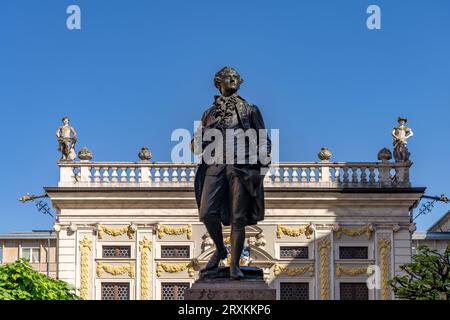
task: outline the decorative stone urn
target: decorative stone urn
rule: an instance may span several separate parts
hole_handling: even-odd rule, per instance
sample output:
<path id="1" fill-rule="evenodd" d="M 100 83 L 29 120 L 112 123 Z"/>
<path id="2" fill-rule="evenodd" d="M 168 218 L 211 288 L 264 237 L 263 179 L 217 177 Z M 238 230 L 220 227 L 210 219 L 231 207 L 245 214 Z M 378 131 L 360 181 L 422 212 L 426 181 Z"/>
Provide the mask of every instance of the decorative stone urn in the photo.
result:
<path id="1" fill-rule="evenodd" d="M 87 147 L 83 147 L 78 153 L 78 158 L 83 161 L 88 161 L 92 159 L 93 158 L 93 154 L 92 153 Z"/>
<path id="2" fill-rule="evenodd" d="M 392 159 L 392 154 L 390 150 L 386 148 L 382 148 L 378 153 L 378 160 L 379 160 L 383 162 L 387 162 Z"/>
<path id="3" fill-rule="evenodd" d="M 142 147 L 138 155 L 142 162 L 143 161 L 148 161 L 152 158 L 152 154 L 148 149 L 147 147 Z"/>
<path id="4" fill-rule="evenodd" d="M 321 161 L 329 161 L 331 159 L 332 155 L 331 151 L 326 147 L 322 147 L 320 152 L 319 152 L 318 156 Z"/>

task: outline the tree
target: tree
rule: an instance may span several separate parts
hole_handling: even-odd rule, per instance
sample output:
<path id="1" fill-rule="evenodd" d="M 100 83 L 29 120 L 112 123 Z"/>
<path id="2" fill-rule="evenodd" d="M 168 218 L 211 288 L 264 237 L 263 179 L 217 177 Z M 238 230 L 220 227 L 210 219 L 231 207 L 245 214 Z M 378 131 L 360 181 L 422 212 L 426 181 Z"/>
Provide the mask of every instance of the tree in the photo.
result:
<path id="1" fill-rule="evenodd" d="M 33 270 L 29 262 L 23 259 L 20 259 L 13 263 L 0 266 L 0 300 L 76 300 L 80 298 L 75 293 L 75 289 L 65 282 L 60 280 L 49 278 L 43 274 Z"/>
<path id="2" fill-rule="evenodd" d="M 412 262 L 404 265 L 399 268 L 407 274 L 394 277 L 389 283 L 398 299 L 417 300 L 450 300 L 450 246 L 448 246 L 442 255 L 436 250 L 432 250 L 425 246 L 420 246 L 418 250 L 418 254 L 412 257 Z"/>

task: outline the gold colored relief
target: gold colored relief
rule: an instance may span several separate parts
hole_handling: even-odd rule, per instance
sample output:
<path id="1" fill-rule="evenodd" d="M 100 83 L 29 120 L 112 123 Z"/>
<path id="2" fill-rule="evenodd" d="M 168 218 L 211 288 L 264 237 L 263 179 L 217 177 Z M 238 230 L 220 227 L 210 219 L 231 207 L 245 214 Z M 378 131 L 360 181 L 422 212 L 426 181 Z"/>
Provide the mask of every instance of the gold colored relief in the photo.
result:
<path id="1" fill-rule="evenodd" d="M 89 290 L 90 268 L 90 253 L 92 246 L 92 241 L 87 238 L 87 236 L 83 236 L 85 237 L 80 241 L 79 240 L 81 255 L 81 259 L 80 288 L 80 295 L 81 299 L 87 300 L 89 297 Z"/>
<path id="2" fill-rule="evenodd" d="M 128 235 L 129 239 L 132 239 L 135 232 L 131 226 L 131 225 L 120 227 L 115 227 L 117 228 L 104 226 L 99 224 L 97 234 L 98 234 L 98 238 L 101 239 L 103 238 L 104 234 L 107 234 L 114 237 L 122 235 L 126 233 Z"/>
<path id="3" fill-rule="evenodd" d="M 304 267 L 288 267 L 287 265 L 275 264 L 274 269 L 274 276 L 278 276 L 283 273 L 289 276 L 295 276 L 303 274 L 309 271 L 309 275 L 312 276 L 314 275 L 314 265 L 312 264 L 305 265 Z"/>
<path id="4" fill-rule="evenodd" d="M 110 274 L 115 276 L 125 274 L 123 273 L 128 273 L 129 277 L 131 278 L 135 278 L 135 262 L 133 261 L 126 265 L 113 265 L 107 264 L 100 262 L 97 263 L 97 267 L 96 272 L 98 277 L 102 276 L 103 272 L 106 272 Z"/>
<path id="5" fill-rule="evenodd" d="M 368 224 L 358 228 L 349 228 L 340 226 L 335 232 L 337 239 L 338 237 L 339 240 L 343 233 L 351 237 L 354 237 L 366 234 L 367 238 L 370 239 L 372 235 L 373 231 L 373 229 L 372 225 Z"/>
<path id="6" fill-rule="evenodd" d="M 189 276 L 189 277 L 193 277 L 195 273 L 192 262 L 186 263 L 172 263 L 174 264 L 168 263 L 164 263 L 158 262 L 156 271 L 157 277 L 161 276 L 163 272 L 174 273 L 180 272 L 186 270 L 187 268 Z"/>
<path id="7" fill-rule="evenodd" d="M 368 266 L 354 267 L 346 267 L 340 264 L 336 264 L 336 276 L 339 277 L 343 274 L 349 275 L 350 276 L 354 276 L 365 273 L 368 275 L 370 275 L 374 272 L 370 272 L 368 269 Z"/>
<path id="8" fill-rule="evenodd" d="M 158 224 L 158 235 L 159 239 L 162 239 L 166 234 L 169 235 L 180 235 L 186 233 L 187 238 L 189 241 L 192 237 L 192 226 L 193 225 L 189 224 L 185 226 L 177 227 L 173 227 L 160 224 L 159 226 Z"/>
<path id="9" fill-rule="evenodd" d="M 141 274 L 141 300 L 151 300 L 150 283 L 150 266 L 149 261 L 150 257 L 150 253 L 152 246 L 152 242 L 146 237 L 144 237 L 143 240 L 139 241 L 140 248 L 141 254 L 140 266 Z"/>
<path id="10" fill-rule="evenodd" d="M 324 239 L 319 241 L 318 245 L 319 249 L 320 263 L 320 294 L 321 300 L 329 300 L 329 288 L 330 284 L 329 267 L 329 261 L 330 251 L 331 247 L 329 239 Z"/>
<path id="11" fill-rule="evenodd" d="M 390 291 L 388 282 L 389 278 L 389 258 L 391 247 L 391 241 L 388 239 L 379 239 L 378 242 L 379 257 L 380 261 L 381 285 L 381 300 L 390 300 Z"/>
<path id="12" fill-rule="evenodd" d="M 294 228 L 286 226 L 278 225 L 277 226 L 277 238 L 281 238 L 283 234 L 292 237 L 298 237 L 303 234 L 305 235 L 307 239 L 310 239 L 314 231 L 312 226 L 310 223 L 309 225 L 302 227 Z"/>
<path id="13" fill-rule="evenodd" d="M 230 244 L 231 242 L 231 236 L 226 237 L 224 239 L 224 243 L 226 244 Z"/>

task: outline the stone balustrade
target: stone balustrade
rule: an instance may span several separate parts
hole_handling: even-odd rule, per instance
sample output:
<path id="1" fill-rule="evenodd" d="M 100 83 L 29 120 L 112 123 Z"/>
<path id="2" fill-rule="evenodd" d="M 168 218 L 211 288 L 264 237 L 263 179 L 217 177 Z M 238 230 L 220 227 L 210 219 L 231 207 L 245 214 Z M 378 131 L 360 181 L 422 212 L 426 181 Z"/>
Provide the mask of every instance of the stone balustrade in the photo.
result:
<path id="1" fill-rule="evenodd" d="M 331 162 L 323 161 L 321 162 L 285 162 L 272 165 L 265 176 L 265 185 L 277 187 L 345 188 L 376 187 L 388 188 L 397 187 L 410 187 L 409 171 L 412 162 Z M 58 187 L 180 187 L 193 185 L 197 163 L 176 163 L 160 162 L 156 163 L 144 162 L 99 162 L 81 161 L 79 162 L 59 162 L 60 176 Z"/>

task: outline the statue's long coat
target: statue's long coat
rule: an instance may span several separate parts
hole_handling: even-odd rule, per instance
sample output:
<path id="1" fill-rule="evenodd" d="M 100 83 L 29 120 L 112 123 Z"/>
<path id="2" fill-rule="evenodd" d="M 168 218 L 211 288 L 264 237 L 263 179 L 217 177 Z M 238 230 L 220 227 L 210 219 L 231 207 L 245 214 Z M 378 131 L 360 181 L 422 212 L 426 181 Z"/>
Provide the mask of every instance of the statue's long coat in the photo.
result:
<path id="1" fill-rule="evenodd" d="M 264 203 L 264 186 L 263 188 L 264 175 L 262 175 L 260 170 L 263 166 L 258 160 L 258 164 L 252 165 L 248 167 L 241 167 L 236 170 L 241 182 L 249 192 L 251 196 L 250 207 L 247 216 L 247 225 L 253 225 L 264 219 L 264 214 L 265 210 Z M 243 98 L 239 97 L 243 102 L 237 106 L 237 113 L 242 126 L 244 130 L 251 128 L 255 129 L 259 133 L 258 129 L 265 129 L 263 118 L 257 106 L 246 102 Z M 201 205 L 201 198 L 205 177 L 205 173 L 208 165 L 202 161 L 197 170 L 194 183 L 196 200 L 199 210 Z M 215 119 L 213 115 L 215 107 L 214 105 L 203 114 L 202 121 L 202 129 L 214 127 Z M 230 213 L 227 206 L 228 201 L 223 201 L 225 202 L 220 214 L 220 219 L 223 225 L 230 225 Z M 270 155 L 271 143 L 269 137 L 267 137 L 268 152 Z M 207 145 L 203 143 L 203 149 Z"/>

